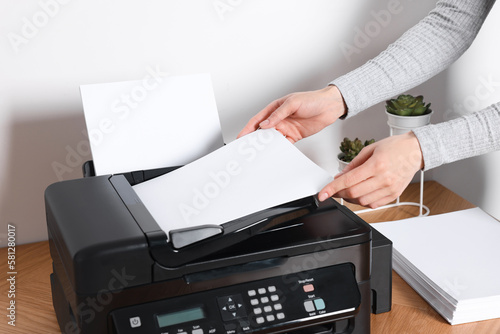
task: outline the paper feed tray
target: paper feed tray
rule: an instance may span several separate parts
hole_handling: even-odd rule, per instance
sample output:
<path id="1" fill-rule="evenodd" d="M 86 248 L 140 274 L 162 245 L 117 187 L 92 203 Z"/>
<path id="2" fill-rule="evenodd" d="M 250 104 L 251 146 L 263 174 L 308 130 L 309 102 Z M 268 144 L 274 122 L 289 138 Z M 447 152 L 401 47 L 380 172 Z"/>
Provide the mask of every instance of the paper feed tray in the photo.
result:
<path id="1" fill-rule="evenodd" d="M 146 236 L 153 256 L 157 262 L 166 267 L 177 267 L 191 262 L 245 240 L 257 234 L 306 215 L 318 209 L 318 202 L 315 196 L 310 196 L 251 214 L 220 225 L 203 225 L 181 229 L 171 230 L 167 232 L 161 229 L 137 195 L 125 177 L 121 175 L 109 176 L 109 181 L 131 214 Z"/>

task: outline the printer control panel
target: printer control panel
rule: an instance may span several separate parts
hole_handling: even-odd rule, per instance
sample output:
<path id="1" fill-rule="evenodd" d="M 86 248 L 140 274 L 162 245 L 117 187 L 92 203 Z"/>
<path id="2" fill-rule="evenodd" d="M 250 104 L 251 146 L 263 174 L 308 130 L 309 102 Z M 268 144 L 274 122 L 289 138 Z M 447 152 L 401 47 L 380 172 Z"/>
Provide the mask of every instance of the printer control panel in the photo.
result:
<path id="1" fill-rule="evenodd" d="M 112 321 L 116 333 L 194 334 L 228 334 L 251 333 L 270 333 L 296 329 L 334 321 L 339 319 L 353 316 L 357 313 L 361 300 L 352 264 L 343 264 L 290 274 L 204 291 L 114 310 L 111 314 Z"/>

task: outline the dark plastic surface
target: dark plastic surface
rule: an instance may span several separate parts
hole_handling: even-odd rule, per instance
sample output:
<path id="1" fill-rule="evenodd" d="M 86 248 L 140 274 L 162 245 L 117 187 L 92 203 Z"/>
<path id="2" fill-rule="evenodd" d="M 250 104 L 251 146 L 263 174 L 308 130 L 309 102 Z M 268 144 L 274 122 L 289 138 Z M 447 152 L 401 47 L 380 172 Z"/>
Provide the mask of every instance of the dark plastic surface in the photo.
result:
<path id="1" fill-rule="evenodd" d="M 237 332 L 245 330 L 261 334 L 307 327 L 313 324 L 329 322 L 355 315 L 359 310 L 361 297 L 356 280 L 354 279 L 353 266 L 347 263 L 282 276 L 273 277 L 244 284 L 226 286 L 222 288 L 204 291 L 175 298 L 167 299 L 121 309 L 113 312 L 113 322 L 119 333 L 128 334 L 133 334 L 135 329 L 130 328 L 129 318 L 136 316 L 141 318 L 141 330 L 150 334 L 171 333 L 179 333 L 188 328 L 194 327 L 203 329 L 203 333 L 208 333 L 212 328 L 217 333 L 224 333 L 226 327 L 234 327 Z M 155 315 L 178 313 L 190 309 L 199 309 L 196 319 L 183 322 L 178 319 L 179 323 L 160 327 Z M 319 311 L 306 311 L 304 301 L 321 298 L 325 306 Z M 275 315 L 281 311 L 284 315 L 283 319 L 258 323 L 257 318 L 271 314 Z M 314 292 L 306 293 L 302 287 L 309 284 L 304 280 L 309 280 L 314 286 Z M 262 311 L 267 306 L 272 306 L 279 303 L 280 309 Z M 248 296 L 248 290 L 253 290 L 257 293 L 255 297 Z M 254 307 L 259 307 L 262 313 L 253 313 Z M 275 292 L 268 292 L 267 288 L 273 286 Z M 272 294 L 277 298 L 273 301 L 269 300 Z M 259 301 L 257 305 L 251 303 L 252 299 Z M 261 297 L 269 298 L 267 301 L 260 301 Z M 258 293 L 258 289 L 265 289 L 265 292 Z M 238 303 L 231 306 L 232 302 Z"/>
<path id="2" fill-rule="evenodd" d="M 147 170 L 136 171 L 125 173 L 113 174 L 116 175 L 123 175 L 131 186 L 135 185 L 145 181 L 150 180 L 156 177 L 163 175 L 181 167 L 182 166 L 175 166 L 173 167 L 167 167 L 155 169 Z M 86 178 L 96 176 L 94 164 L 92 160 L 85 162 L 82 167 L 83 176 Z"/>
<path id="3" fill-rule="evenodd" d="M 107 176 L 65 181 L 53 184 L 46 189 L 45 197 L 47 220 L 48 227 L 52 241 L 56 248 L 57 254 L 51 253 L 52 257 L 60 257 L 72 286 L 77 293 L 93 293 L 109 286 L 109 282 L 127 267 L 127 275 L 135 277 L 128 284 L 135 285 L 146 284 L 152 281 L 152 269 L 153 261 L 150 256 L 147 239 L 126 208 L 118 195 L 110 185 Z"/>
<path id="4" fill-rule="evenodd" d="M 372 299 L 372 313 L 377 314 L 387 312 L 391 310 L 392 304 L 392 242 L 374 228 L 372 226 L 372 270 L 371 277 Z"/>
<path id="5" fill-rule="evenodd" d="M 362 301 L 358 315 L 326 324 L 320 324 L 287 332 L 297 334 L 337 334 L 344 333 L 365 334 L 370 332 L 370 306 L 374 313 L 389 311 L 391 304 L 391 267 L 392 243 L 347 209 L 332 200 L 320 204 L 320 208 L 286 227 L 278 224 L 269 230 L 195 261 L 177 268 L 162 265 L 151 257 L 151 253 L 161 250 L 167 237 L 163 231 L 159 231 L 154 220 L 145 219 L 144 213 L 123 205 L 128 199 L 124 199 L 106 177 L 94 177 L 92 165 L 90 161 L 84 165 L 85 180 L 66 181 L 49 187 L 46 192 L 47 220 L 51 253 L 54 263 L 54 273 L 51 277 L 54 307 L 63 333 L 115 333 L 108 314 L 115 309 L 216 288 L 263 278 L 340 263 L 353 263 Z M 123 174 L 128 186 L 160 175 L 175 168 L 142 171 Z M 109 283 L 117 280 L 117 275 L 126 284 L 111 292 Z M 305 225 L 299 220 L 310 219 Z M 374 258 L 370 264 L 372 248 Z M 142 206 L 137 202 L 136 209 Z"/>

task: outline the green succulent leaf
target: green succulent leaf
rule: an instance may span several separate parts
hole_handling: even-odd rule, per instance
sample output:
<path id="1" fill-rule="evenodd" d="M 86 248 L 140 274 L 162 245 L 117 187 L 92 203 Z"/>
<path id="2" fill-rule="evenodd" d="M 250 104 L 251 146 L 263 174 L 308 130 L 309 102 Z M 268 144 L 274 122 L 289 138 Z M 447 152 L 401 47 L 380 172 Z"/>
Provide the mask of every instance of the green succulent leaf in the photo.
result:
<path id="1" fill-rule="evenodd" d="M 352 141 L 348 138 L 347 137 L 341 142 L 340 147 L 340 149 L 344 156 L 342 159 L 343 161 L 348 162 L 352 161 L 364 147 L 369 145 L 375 142 L 374 138 L 370 140 L 365 140 L 364 144 L 360 139 L 356 138 Z"/>
<path id="2" fill-rule="evenodd" d="M 422 95 L 415 97 L 411 95 L 405 94 L 398 96 L 398 99 L 393 99 L 386 101 L 386 109 L 389 113 L 401 116 L 417 116 L 427 114 L 431 112 L 430 103 L 426 105 L 424 104 Z"/>

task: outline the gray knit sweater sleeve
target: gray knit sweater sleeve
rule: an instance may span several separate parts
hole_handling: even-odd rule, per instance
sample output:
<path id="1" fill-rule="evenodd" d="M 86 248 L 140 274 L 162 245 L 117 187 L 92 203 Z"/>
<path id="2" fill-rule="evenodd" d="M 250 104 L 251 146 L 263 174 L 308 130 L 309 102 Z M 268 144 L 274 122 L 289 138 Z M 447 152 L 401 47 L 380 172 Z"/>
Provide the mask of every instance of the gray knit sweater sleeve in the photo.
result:
<path id="1" fill-rule="evenodd" d="M 443 164 L 490 152 L 496 150 L 500 150 L 500 102 L 493 105 L 478 112 L 449 121 L 430 125 L 415 129 L 413 131 L 418 139 L 422 150 L 426 170 L 439 166 Z"/>
<path id="2" fill-rule="evenodd" d="M 331 82 L 339 88 L 348 107 L 348 117 L 352 117 L 366 108 L 404 92 L 422 83 L 446 68 L 463 54 L 472 43 L 495 1 L 496 0 L 442 0 L 437 2 L 436 8 L 417 24 L 379 55 L 362 66 Z M 425 170 L 450 162 L 499 149 L 500 143 L 500 109 L 498 104 L 476 113 L 452 121 L 413 130 L 420 143 L 424 158 Z M 462 138 L 457 143 L 457 137 Z"/>

